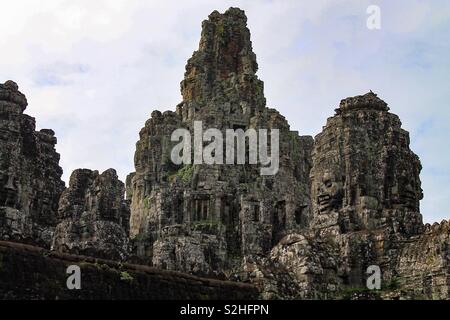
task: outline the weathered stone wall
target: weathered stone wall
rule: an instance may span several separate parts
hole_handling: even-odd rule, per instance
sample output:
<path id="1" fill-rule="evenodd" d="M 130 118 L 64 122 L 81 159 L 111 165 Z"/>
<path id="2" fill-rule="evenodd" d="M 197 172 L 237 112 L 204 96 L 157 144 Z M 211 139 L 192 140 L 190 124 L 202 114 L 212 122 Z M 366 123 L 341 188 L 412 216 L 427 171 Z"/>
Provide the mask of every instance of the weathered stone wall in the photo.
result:
<path id="1" fill-rule="evenodd" d="M 120 263 L 101 259 L 56 253 L 32 246 L 0 241 L 0 299 L 46 299 L 50 300 L 61 299 L 105 299 L 176 300 L 195 300 L 224 299 L 228 300 L 241 299 L 247 300 L 258 298 L 258 293 L 255 287 L 246 284 L 202 278 L 176 272 L 160 270 L 148 267 Z M 69 275 L 66 271 L 69 265 L 78 265 L 81 270 L 81 290 L 68 290 L 66 284 Z"/>
<path id="2" fill-rule="evenodd" d="M 449 222 L 444 220 L 440 224 L 436 223 L 431 226 L 428 223 L 423 234 L 402 241 L 401 246 L 401 250 L 397 261 L 398 287 L 404 294 L 410 298 L 419 299 L 449 299 L 450 287 L 450 233 Z"/>

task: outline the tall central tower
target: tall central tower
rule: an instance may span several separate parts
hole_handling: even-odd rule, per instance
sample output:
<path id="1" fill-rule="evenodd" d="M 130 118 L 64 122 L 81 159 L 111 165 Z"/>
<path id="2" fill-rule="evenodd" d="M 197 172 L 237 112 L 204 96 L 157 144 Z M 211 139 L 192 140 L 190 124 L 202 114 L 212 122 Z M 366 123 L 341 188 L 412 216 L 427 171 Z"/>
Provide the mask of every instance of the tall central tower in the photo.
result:
<path id="1" fill-rule="evenodd" d="M 127 178 L 127 193 L 132 202 L 131 209 L 131 234 L 135 241 L 135 249 L 138 256 L 159 267 L 201 274 L 221 274 L 239 272 L 244 257 L 264 255 L 289 231 L 300 230 L 305 226 L 309 216 L 309 156 L 313 142 L 312 137 L 301 137 L 295 132 L 290 131 L 287 121 L 276 110 L 267 108 L 263 90 L 263 82 L 256 77 L 257 67 L 256 57 L 253 52 L 246 17 L 241 9 L 231 8 L 223 14 L 214 11 L 202 25 L 202 32 L 199 48 L 188 61 L 184 80 L 180 83 L 183 100 L 176 108 L 176 112 L 154 112 L 141 131 L 135 154 L 136 171 Z M 201 121 L 204 129 L 214 128 L 223 132 L 227 129 L 279 129 L 280 168 L 275 176 L 260 176 L 259 165 L 221 165 L 217 164 L 175 165 L 169 157 L 175 143 L 169 140 L 174 129 L 184 128 L 193 131 L 194 121 Z"/>

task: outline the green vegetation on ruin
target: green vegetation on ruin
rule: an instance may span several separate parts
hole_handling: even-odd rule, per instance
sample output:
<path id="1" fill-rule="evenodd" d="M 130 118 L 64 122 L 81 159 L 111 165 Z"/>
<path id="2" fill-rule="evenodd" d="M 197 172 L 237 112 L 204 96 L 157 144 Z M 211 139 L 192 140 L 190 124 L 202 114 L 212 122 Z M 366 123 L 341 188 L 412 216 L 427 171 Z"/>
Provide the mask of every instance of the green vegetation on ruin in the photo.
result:
<path id="1" fill-rule="evenodd" d="M 338 296 L 339 299 L 346 300 L 361 299 L 362 296 L 364 296 L 371 299 L 381 299 L 380 296 L 381 290 L 371 290 L 366 287 L 349 287 L 343 289 L 339 291 Z"/>
<path id="2" fill-rule="evenodd" d="M 381 289 L 377 290 L 372 290 L 365 287 L 351 287 L 345 288 L 339 291 L 338 297 L 345 300 L 357 298 L 362 296 L 369 297 L 372 299 L 381 299 L 381 296 L 388 293 L 393 292 L 401 288 L 400 278 L 396 277 L 391 278 L 386 284 L 382 285 Z"/>
<path id="3" fill-rule="evenodd" d="M 187 184 L 188 183 L 192 180 L 192 178 L 194 171 L 194 166 L 191 164 L 185 164 L 187 165 L 183 165 L 178 171 L 173 174 L 169 176 L 169 182 L 171 182 L 175 181 L 176 178 L 179 178 L 182 182 Z"/>
<path id="4" fill-rule="evenodd" d="M 193 224 L 196 225 L 204 225 L 215 226 L 219 226 L 221 224 L 220 221 L 216 220 L 211 220 L 205 219 L 207 220 L 202 220 L 194 222 Z"/>
<path id="5" fill-rule="evenodd" d="M 221 23 L 217 25 L 217 33 L 219 36 L 223 34 L 224 30 L 224 26 L 223 23 Z"/>
<path id="6" fill-rule="evenodd" d="M 199 220 L 201 221 L 197 221 L 193 222 L 193 226 L 194 230 L 195 230 L 207 233 L 212 232 L 214 232 L 219 229 L 221 225 L 222 225 L 220 221 L 216 220 Z"/>
<path id="7" fill-rule="evenodd" d="M 150 205 L 150 200 L 149 196 L 146 196 L 143 201 L 144 205 L 145 210 L 146 209 L 149 209 Z"/>

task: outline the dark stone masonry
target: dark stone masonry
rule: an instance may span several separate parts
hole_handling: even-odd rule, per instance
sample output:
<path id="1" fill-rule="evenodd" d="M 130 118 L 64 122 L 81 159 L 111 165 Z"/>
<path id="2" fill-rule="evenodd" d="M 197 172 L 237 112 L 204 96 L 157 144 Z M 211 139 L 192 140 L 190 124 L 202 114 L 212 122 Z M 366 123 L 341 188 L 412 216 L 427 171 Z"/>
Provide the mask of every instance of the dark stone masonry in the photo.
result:
<path id="1" fill-rule="evenodd" d="M 255 300 L 259 294 L 256 288 L 248 284 L 202 278 L 178 272 L 161 270 L 146 266 L 124 264 L 109 260 L 58 253 L 27 245 L 0 241 L 0 278 L 2 282 L 0 289 L 0 297 L 4 299 L 62 300 L 73 299 L 87 299 L 106 300 L 110 299 L 131 300 L 220 300 L 224 299 L 229 300 Z M 81 290 L 68 290 L 66 286 L 67 277 L 66 270 L 71 264 L 80 266 L 82 276 Z"/>
<path id="2" fill-rule="evenodd" d="M 0 242 L 0 297 L 18 299 L 257 299 L 448 299 L 450 288 L 449 221 L 423 225 L 419 204 L 423 196 L 420 179 L 421 161 L 410 149 L 409 133 L 402 128 L 400 118 L 391 112 L 386 102 L 372 92 L 342 100 L 315 139 L 290 130 L 288 122 L 278 111 L 266 106 L 263 83 L 256 74 L 258 68 L 244 12 L 237 8 L 231 8 L 222 14 L 215 11 L 203 22 L 199 48 L 188 61 L 181 87 L 183 101 L 168 112 L 153 111 L 140 132 L 134 157 L 135 170 L 122 184 L 113 168 L 103 172 L 79 169 L 72 173 L 68 187 L 64 189 L 54 133 L 50 130 L 35 131 L 34 119 L 23 113 L 27 105 L 26 99 L 12 80 L 0 85 L 0 238 L 9 242 Z M 217 128 L 225 135 L 226 129 L 279 129 L 279 171 L 274 175 L 260 175 L 260 164 L 219 165 L 197 164 L 173 164 L 170 151 L 178 143 L 170 141 L 173 130 L 183 128 L 194 134 L 194 121 L 202 121 L 203 129 Z M 66 267 L 70 264 L 81 264 L 84 278 L 98 281 L 88 289 L 73 293 L 65 289 Z M 381 271 L 381 290 L 371 291 L 366 287 L 368 266 L 378 266 Z"/>

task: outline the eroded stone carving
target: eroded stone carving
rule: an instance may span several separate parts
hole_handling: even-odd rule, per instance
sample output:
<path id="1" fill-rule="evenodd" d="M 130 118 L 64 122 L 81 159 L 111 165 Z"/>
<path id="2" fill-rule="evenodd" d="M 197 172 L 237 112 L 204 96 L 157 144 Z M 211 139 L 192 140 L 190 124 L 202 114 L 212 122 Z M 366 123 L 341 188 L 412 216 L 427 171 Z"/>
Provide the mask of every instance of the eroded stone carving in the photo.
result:
<path id="1" fill-rule="evenodd" d="M 338 210 L 342 208 L 343 188 L 343 183 L 337 177 L 337 175 L 329 170 L 325 170 L 318 184 L 317 201 L 320 213 L 323 214 L 333 210 Z"/>
<path id="2" fill-rule="evenodd" d="M 380 228 L 384 225 L 391 228 L 397 223 L 402 226 L 404 232 L 417 233 L 420 227 L 419 201 L 422 197 L 419 175 L 421 168 L 418 158 L 409 148 L 409 134 L 401 128 L 401 122 L 396 115 L 388 112 L 387 104 L 370 91 L 367 95 L 344 99 L 336 111 L 336 115 L 328 120 L 323 132 L 316 136 L 311 175 L 313 205 L 316 216 L 330 208 L 339 209 L 339 218 L 336 222 L 340 221 L 352 230 Z"/>
<path id="3" fill-rule="evenodd" d="M 93 171 L 86 169 L 78 169 L 73 172 L 70 178 L 69 186 L 62 194 L 59 204 L 58 216 L 61 220 L 57 226 L 53 241 L 53 249 L 60 252 L 100 257 L 109 259 L 122 260 L 128 257 L 129 251 L 128 245 L 129 221 L 129 204 L 123 200 L 125 190 L 124 185 L 118 178 L 115 170 L 109 169 L 101 174 L 97 171 Z"/>

